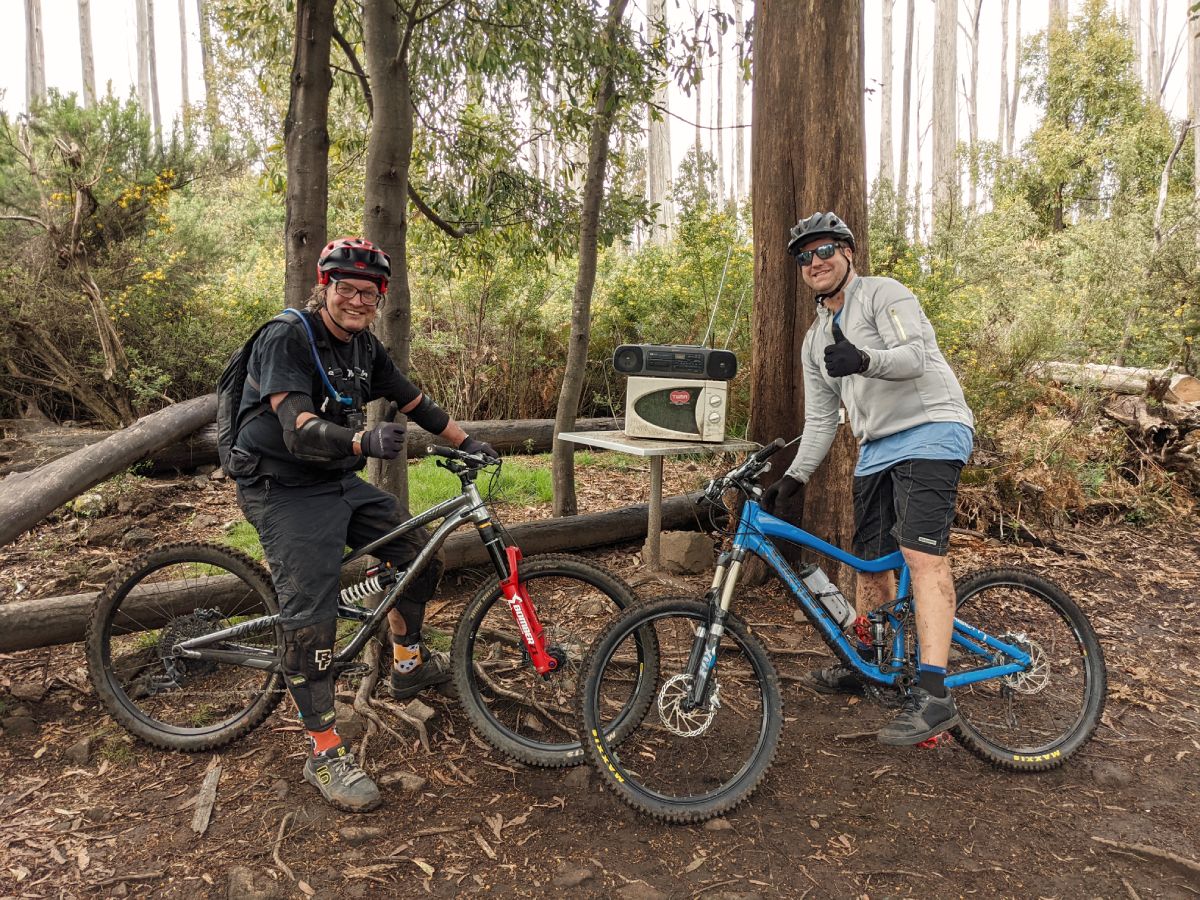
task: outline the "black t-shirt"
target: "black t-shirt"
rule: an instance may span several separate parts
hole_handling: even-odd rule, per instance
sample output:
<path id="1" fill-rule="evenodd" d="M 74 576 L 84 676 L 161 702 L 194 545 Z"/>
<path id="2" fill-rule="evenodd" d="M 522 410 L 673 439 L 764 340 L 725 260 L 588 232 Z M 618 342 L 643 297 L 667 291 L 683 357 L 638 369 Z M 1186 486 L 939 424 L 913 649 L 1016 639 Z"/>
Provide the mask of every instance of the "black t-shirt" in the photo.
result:
<path id="1" fill-rule="evenodd" d="M 398 370 L 377 338 L 371 332 L 361 332 L 345 343 L 330 335 L 319 314 L 305 314 L 315 338 L 320 359 L 331 384 L 340 395 L 353 397 L 354 403 L 348 408 L 333 401 L 316 368 L 307 334 L 297 321 L 274 322 L 261 332 L 251 351 L 240 411 L 241 416 L 277 392 L 308 392 L 320 417 L 342 425 L 354 425 L 347 417 L 347 410 L 361 410 L 366 402 L 380 398 L 391 399 L 404 408 L 422 392 Z M 265 411 L 246 422 L 239 432 L 236 444 L 264 458 L 259 470 L 289 484 L 315 483 L 335 479 L 366 464 L 365 458 L 351 455 L 342 460 L 323 463 L 301 460 L 289 452 L 284 444 L 282 424 L 268 403 Z"/>

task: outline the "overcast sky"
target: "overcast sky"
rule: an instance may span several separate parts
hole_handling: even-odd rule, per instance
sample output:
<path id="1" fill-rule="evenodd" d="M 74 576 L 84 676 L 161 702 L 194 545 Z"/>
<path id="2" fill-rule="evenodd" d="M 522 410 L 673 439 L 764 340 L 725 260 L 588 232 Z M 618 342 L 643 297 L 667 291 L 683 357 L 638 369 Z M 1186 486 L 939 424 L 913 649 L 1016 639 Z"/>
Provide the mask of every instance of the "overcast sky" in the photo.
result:
<path id="1" fill-rule="evenodd" d="M 123 97 L 137 81 L 135 0 L 95 0 L 91 3 L 96 88 L 103 94 L 107 82 Z M 82 80 L 78 44 L 77 0 L 42 0 L 47 85 L 65 91 L 81 91 Z M 168 124 L 177 115 L 182 100 L 178 0 L 159 0 L 155 4 L 155 34 L 161 113 Z M 1000 0 L 983 0 L 978 97 L 980 138 L 995 139 L 999 114 Z M 878 169 L 880 108 L 879 86 L 882 79 L 880 20 L 884 0 L 866 0 L 865 68 L 869 91 L 866 100 L 868 178 L 873 179 Z M 6 20 L 16 33 L 7 53 L 0 55 L 0 106 L 11 115 L 25 107 L 25 32 L 22 0 L 0 0 Z M 927 126 L 931 107 L 931 66 L 934 3 L 929 0 L 918 0 L 914 58 L 922 75 L 921 124 Z M 184 0 L 188 34 L 188 93 L 192 104 L 204 99 L 195 0 Z M 905 17 L 905 0 L 896 0 L 893 30 L 895 130 L 900 126 Z M 1186 113 L 1187 48 L 1174 65 L 1164 96 L 1164 105 L 1178 119 Z M 1048 3 L 1043 0 L 1024 0 L 1021 5 L 1021 29 L 1025 37 L 1045 28 Z M 1188 0 L 1160 0 L 1168 10 L 1168 50 L 1175 48 L 1175 36 L 1184 34 Z M 733 33 L 726 35 L 726 82 L 723 125 L 732 125 L 734 111 L 733 78 Z M 672 155 L 677 166 L 693 140 L 693 129 L 677 119 L 672 122 Z M 695 115 L 695 101 L 672 86 L 671 109 L 690 121 Z M 1018 140 L 1031 130 L 1035 110 L 1022 101 L 1017 122 Z M 667 5 L 674 24 L 681 24 L 688 15 L 685 2 L 672 0 Z M 968 70 L 968 45 L 960 32 L 958 64 L 960 75 Z M 727 170 L 733 166 L 733 129 L 725 129 Z M 716 122 L 707 85 L 703 113 L 706 126 Z M 959 100 L 959 139 L 967 134 L 965 101 Z M 1069 0 L 1072 14 L 1081 8 L 1084 0 Z M 732 16 L 732 0 L 718 1 Z M 899 153 L 899 134 L 893 140 L 897 160 Z M 931 145 L 927 140 L 923 156 L 931 157 Z M 746 117 L 750 115 L 750 98 L 747 90 Z M 712 84 L 716 73 L 716 61 L 711 66 Z M 1010 38 L 1010 54 L 1015 53 L 1015 41 Z M 747 17 L 754 3 L 746 1 Z M 1010 58 L 1009 77 L 1013 78 L 1013 63 Z M 914 132 L 917 110 L 913 102 Z M 928 174 L 920 180 L 928 186 Z"/>

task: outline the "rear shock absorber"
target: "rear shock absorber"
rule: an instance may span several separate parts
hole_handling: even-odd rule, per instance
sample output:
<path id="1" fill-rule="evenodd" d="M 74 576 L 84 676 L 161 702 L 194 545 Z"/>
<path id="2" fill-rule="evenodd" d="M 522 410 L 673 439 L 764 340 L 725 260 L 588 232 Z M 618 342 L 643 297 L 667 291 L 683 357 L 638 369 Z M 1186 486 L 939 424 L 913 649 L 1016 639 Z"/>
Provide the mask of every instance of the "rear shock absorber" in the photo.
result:
<path id="1" fill-rule="evenodd" d="M 368 570 L 364 579 L 342 590 L 339 595 L 339 600 L 346 605 L 362 606 L 365 599 L 384 590 L 398 579 L 398 573 L 389 566 L 377 566 Z"/>

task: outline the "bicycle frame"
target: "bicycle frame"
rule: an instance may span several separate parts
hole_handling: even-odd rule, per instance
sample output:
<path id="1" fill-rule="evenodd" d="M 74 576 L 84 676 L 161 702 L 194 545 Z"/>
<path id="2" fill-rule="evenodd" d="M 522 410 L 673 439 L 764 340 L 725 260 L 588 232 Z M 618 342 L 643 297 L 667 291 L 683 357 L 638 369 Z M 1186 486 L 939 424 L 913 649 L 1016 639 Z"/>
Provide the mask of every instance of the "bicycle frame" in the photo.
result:
<path id="1" fill-rule="evenodd" d="M 386 615 L 394 608 L 400 597 L 443 545 L 449 534 L 468 522 L 474 523 L 500 577 L 502 590 L 520 630 L 532 663 L 539 674 L 545 675 L 557 667 L 557 660 L 548 653 L 536 612 L 519 577 L 520 549 L 504 545 L 476 485 L 464 478 L 461 493 L 409 519 L 378 539 L 344 555 L 341 568 L 412 531 L 442 518 L 442 522 L 416 557 L 388 589 L 382 601 L 373 609 L 347 604 L 339 598 L 337 612 L 338 619 L 358 621 L 361 625 L 350 642 L 333 659 L 334 668 L 344 669 L 356 658 Z M 175 651 L 184 658 L 207 659 L 272 671 L 281 671 L 281 660 L 274 654 L 258 648 L 235 645 L 236 649 L 228 649 L 230 642 L 251 634 L 264 633 L 275 627 L 281 617 L 274 613 L 178 643 Z"/>
<path id="2" fill-rule="evenodd" d="M 864 560 L 764 511 L 756 501 L 749 499 L 744 505 L 727 563 L 719 562 L 710 595 L 718 599 L 723 616 L 729 609 L 741 566 L 747 553 L 753 553 L 768 563 L 787 586 L 812 624 L 840 658 L 866 678 L 879 684 L 894 685 L 904 676 L 906 656 L 903 614 L 911 601 L 911 575 L 900 550 L 874 560 Z M 887 616 L 893 630 L 891 660 L 880 664 L 869 663 L 862 659 L 851 641 L 782 556 L 773 540 L 783 540 L 836 560 L 859 572 L 875 573 L 893 571 L 898 573 L 896 599 L 878 611 Z M 955 618 L 951 643 L 982 659 L 980 667 L 947 676 L 946 687 L 952 688 L 1023 671 L 1031 662 L 1029 655 L 1012 644 L 999 639 Z"/>

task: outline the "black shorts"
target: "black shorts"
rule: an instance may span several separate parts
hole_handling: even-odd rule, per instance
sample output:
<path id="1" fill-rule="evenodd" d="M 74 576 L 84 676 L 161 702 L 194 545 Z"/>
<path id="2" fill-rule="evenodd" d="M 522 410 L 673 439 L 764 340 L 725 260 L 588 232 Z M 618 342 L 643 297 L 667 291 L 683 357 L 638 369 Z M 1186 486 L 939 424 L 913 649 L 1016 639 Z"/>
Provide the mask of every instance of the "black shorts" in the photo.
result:
<path id="1" fill-rule="evenodd" d="M 394 496 L 374 486 L 351 473 L 340 480 L 300 487 L 282 485 L 271 478 L 262 478 L 252 484 L 238 484 L 237 499 L 248 520 L 257 530 L 279 599 L 283 626 L 290 630 L 335 619 L 340 582 L 340 567 L 345 547 L 357 548 L 368 544 L 410 517 Z M 375 556 L 403 570 L 429 541 L 429 533 L 420 527 L 376 551 Z M 409 596 L 414 602 L 425 603 L 429 596 Z"/>
<path id="2" fill-rule="evenodd" d="M 943 556 L 948 552 L 950 530 L 955 516 L 957 488 L 963 463 L 951 460 L 914 459 L 902 462 L 880 472 L 854 478 L 853 487 L 855 519 L 854 554 L 868 560 L 879 558 L 903 547 Z"/>

